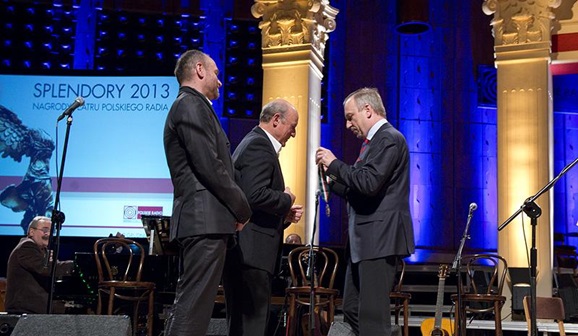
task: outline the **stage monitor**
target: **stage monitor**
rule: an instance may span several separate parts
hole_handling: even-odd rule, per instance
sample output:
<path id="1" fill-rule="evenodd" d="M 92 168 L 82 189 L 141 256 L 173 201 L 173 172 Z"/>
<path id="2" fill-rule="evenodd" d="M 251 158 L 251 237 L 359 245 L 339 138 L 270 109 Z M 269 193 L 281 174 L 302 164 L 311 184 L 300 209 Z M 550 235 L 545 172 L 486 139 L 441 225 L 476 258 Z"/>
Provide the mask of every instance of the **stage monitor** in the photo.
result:
<path id="1" fill-rule="evenodd" d="M 0 75 L 0 235 L 23 235 L 30 220 L 35 214 L 50 214 L 56 191 L 56 175 L 63 153 L 68 116 L 57 123 L 58 117 L 73 104 L 78 97 L 83 97 L 85 104 L 73 110 L 60 199 L 60 209 L 66 216 L 61 232 L 62 236 L 105 237 L 118 232 L 133 238 L 146 237 L 141 221 L 142 216 L 170 216 L 172 211 L 172 187 L 163 149 L 163 129 L 166 116 L 178 92 L 178 84 L 174 76 L 96 76 Z"/>

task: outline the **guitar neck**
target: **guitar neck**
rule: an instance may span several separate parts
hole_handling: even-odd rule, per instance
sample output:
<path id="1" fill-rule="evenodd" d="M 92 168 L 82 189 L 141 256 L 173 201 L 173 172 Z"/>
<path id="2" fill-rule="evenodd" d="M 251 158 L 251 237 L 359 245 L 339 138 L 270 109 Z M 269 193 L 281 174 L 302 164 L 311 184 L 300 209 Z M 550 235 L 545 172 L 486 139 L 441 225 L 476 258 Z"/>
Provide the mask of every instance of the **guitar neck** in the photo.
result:
<path id="1" fill-rule="evenodd" d="M 436 304 L 435 317 L 434 328 L 437 329 L 441 329 L 442 319 L 442 309 L 444 296 L 445 284 L 445 277 L 440 277 L 439 280 L 438 286 L 438 290 Z"/>

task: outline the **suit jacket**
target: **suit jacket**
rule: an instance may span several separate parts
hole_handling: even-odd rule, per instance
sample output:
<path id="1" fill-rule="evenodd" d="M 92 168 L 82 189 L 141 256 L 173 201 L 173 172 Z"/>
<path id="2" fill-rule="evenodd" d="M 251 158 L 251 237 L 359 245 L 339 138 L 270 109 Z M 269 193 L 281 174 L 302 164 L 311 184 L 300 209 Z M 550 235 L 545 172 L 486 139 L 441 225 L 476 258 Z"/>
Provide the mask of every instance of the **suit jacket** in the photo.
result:
<path id="1" fill-rule="evenodd" d="M 281 245 L 284 226 L 284 219 L 291 207 L 291 199 L 289 195 L 284 193 L 285 187 L 282 173 L 277 154 L 270 140 L 264 131 L 260 127 L 256 127 L 248 133 L 238 146 L 233 154 L 237 182 L 246 195 L 253 212 L 250 222 L 246 226 L 239 234 L 239 244 L 244 264 L 273 273 Z"/>
<path id="2" fill-rule="evenodd" d="M 50 273 L 52 266 L 52 262 L 48 263 L 47 267 L 44 266 L 45 254 L 45 250 L 41 249 L 31 238 L 22 238 L 19 243 L 10 254 L 7 267 L 7 278 L 6 301 L 5 306 L 7 311 L 11 313 L 25 313 L 46 314 L 48 299 L 51 283 Z M 72 261 L 58 261 L 56 269 L 56 276 L 70 275 L 74 265 Z"/>
<path id="3" fill-rule="evenodd" d="M 228 139 L 210 103 L 203 94 L 190 87 L 181 87 L 177 98 L 173 104 L 167 117 L 164 130 L 164 147 L 174 189 L 173 213 L 172 213 L 170 239 L 207 234 L 234 234 L 236 222 L 246 222 L 251 214 L 245 195 L 234 181 L 234 171 Z"/>
<path id="4" fill-rule="evenodd" d="M 349 230 L 348 234 L 351 257 L 353 262 L 395 255 L 404 256 L 409 255 L 415 251 L 414 236 L 409 204 L 409 153 L 404 136 L 390 124 L 386 123 L 380 127 L 357 162 L 352 167 L 339 160 L 334 160 L 327 169 L 328 176 L 335 180 L 331 190 L 348 200 Z"/>

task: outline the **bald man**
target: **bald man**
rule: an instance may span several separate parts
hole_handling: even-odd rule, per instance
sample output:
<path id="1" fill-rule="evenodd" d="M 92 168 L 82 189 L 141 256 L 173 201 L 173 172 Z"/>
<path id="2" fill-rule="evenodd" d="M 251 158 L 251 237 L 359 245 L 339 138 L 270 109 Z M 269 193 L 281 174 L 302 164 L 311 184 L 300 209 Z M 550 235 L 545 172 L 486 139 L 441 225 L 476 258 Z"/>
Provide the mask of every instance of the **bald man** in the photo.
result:
<path id="1" fill-rule="evenodd" d="M 268 336 L 267 330 L 273 274 L 281 251 L 283 235 L 283 230 L 292 223 L 296 223 L 302 217 L 303 209 L 302 205 L 294 205 L 295 195 L 285 186 L 278 158 L 279 153 L 289 139 L 295 136 L 299 117 L 296 109 L 286 100 L 278 99 L 272 101 L 264 106 L 260 115 L 259 125 L 246 135 L 233 154 L 237 182 L 246 195 L 253 212 L 252 218 L 243 230 L 238 233 L 238 245 L 228 252 L 223 281 L 225 291 L 227 316 L 229 328 L 229 336 Z"/>

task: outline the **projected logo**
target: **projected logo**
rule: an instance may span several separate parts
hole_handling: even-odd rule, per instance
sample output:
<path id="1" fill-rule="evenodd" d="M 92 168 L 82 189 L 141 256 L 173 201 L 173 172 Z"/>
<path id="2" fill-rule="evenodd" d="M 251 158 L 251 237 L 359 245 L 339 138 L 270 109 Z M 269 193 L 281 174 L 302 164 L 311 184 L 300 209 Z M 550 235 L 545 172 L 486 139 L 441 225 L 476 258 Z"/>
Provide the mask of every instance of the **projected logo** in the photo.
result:
<path id="1" fill-rule="evenodd" d="M 163 216 L 163 206 L 124 206 L 124 210 L 123 217 L 124 220 L 140 220 L 142 216 Z"/>

